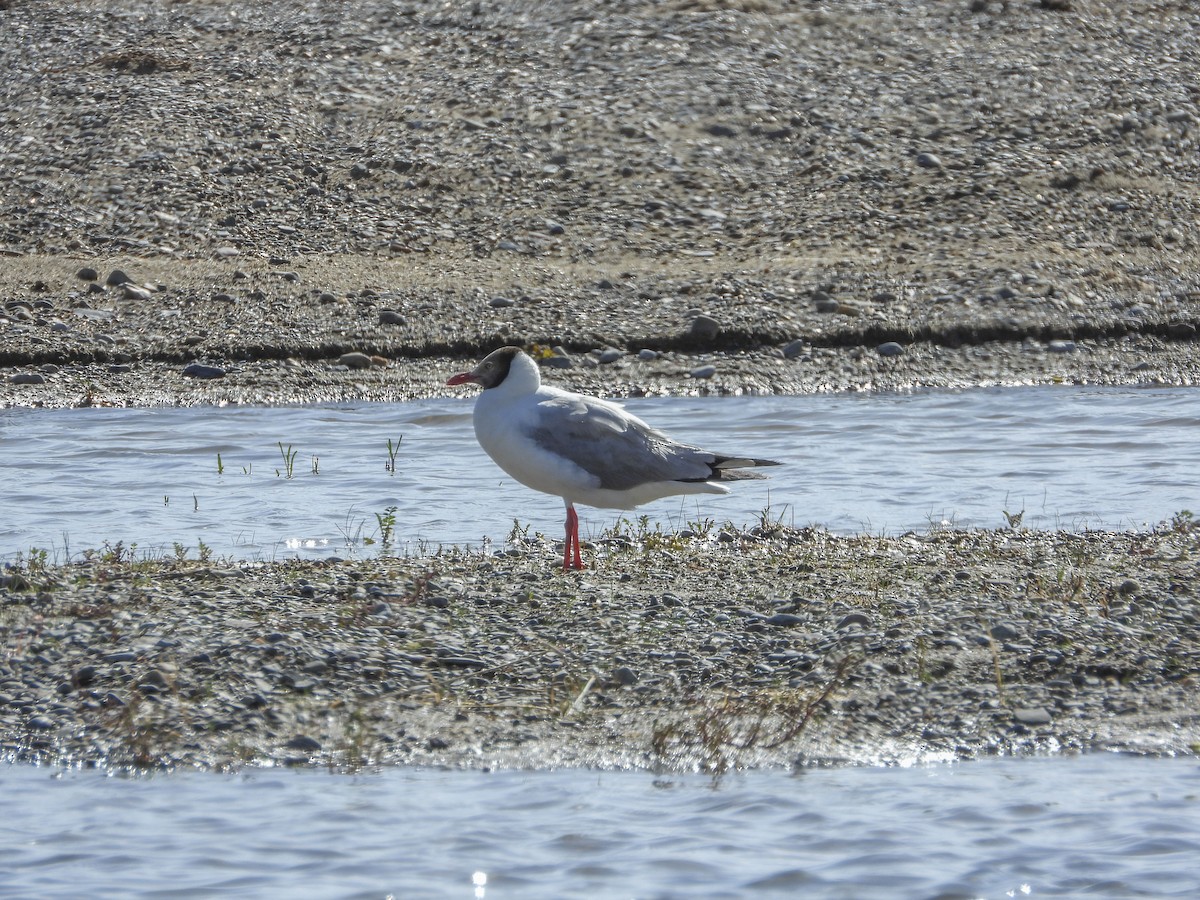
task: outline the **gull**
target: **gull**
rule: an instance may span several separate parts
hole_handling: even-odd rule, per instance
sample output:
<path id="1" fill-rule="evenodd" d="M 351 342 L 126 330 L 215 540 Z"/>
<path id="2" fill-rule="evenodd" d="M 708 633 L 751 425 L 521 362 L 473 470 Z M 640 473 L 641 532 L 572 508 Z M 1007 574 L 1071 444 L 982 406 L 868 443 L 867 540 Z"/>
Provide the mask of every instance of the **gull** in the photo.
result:
<path id="1" fill-rule="evenodd" d="M 583 569 L 576 504 L 613 509 L 629 509 L 671 495 L 730 493 L 723 482 L 760 476 L 738 470 L 780 464 L 775 461 L 718 453 L 674 440 L 614 403 L 542 384 L 537 363 L 518 347 L 510 346 L 493 351 L 472 370 L 449 378 L 447 385 L 475 384 L 483 388 L 474 406 L 473 420 L 477 441 L 499 467 L 522 485 L 562 498 L 566 508 L 563 570 Z"/>

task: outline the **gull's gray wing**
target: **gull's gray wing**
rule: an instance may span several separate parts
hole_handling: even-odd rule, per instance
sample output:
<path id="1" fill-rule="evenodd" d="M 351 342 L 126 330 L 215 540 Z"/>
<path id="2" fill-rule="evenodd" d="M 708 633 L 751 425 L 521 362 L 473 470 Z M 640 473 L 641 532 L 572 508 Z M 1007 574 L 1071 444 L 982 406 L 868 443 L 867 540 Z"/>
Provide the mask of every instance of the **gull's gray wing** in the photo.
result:
<path id="1" fill-rule="evenodd" d="M 559 394 L 538 401 L 536 417 L 527 430 L 528 435 L 546 450 L 571 461 L 600 480 L 599 488 L 613 490 L 626 490 L 642 484 L 664 481 L 705 481 L 721 477 L 717 467 L 726 459 L 700 448 L 677 442 L 612 403 L 583 395 Z M 743 465 L 755 463 L 738 459 Z"/>

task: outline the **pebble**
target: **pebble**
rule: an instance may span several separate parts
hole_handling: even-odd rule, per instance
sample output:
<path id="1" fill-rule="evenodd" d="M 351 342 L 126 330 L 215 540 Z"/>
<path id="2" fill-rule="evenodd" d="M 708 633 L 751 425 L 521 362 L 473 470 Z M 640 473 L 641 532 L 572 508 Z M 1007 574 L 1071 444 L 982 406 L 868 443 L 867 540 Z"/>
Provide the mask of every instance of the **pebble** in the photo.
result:
<path id="1" fill-rule="evenodd" d="M 286 746 L 288 749 L 311 753 L 319 752 L 322 748 L 321 742 L 310 736 L 302 734 L 298 734 L 287 741 Z"/>
<path id="2" fill-rule="evenodd" d="M 379 316 L 379 323 L 385 325 L 398 325 L 400 326 L 407 325 L 407 321 L 406 317 L 394 310 L 385 309 L 380 311 Z"/>
<path id="3" fill-rule="evenodd" d="M 119 286 L 133 281 L 125 272 L 119 269 L 115 269 L 110 272 L 105 281 L 106 285 L 111 286 Z"/>
<path id="4" fill-rule="evenodd" d="M 226 370 L 219 366 L 210 365 L 198 363 L 191 363 L 182 370 L 182 374 L 187 377 L 202 379 L 214 379 L 226 377 Z"/>
<path id="5" fill-rule="evenodd" d="M 514 299 L 504 296 L 495 296 L 488 301 L 490 306 L 494 308 L 506 308 L 514 306 L 516 302 Z"/>
<path id="6" fill-rule="evenodd" d="M 885 357 L 897 357 L 902 355 L 905 351 L 903 346 L 897 342 L 890 341 L 879 345 L 876 349 L 879 355 Z"/>
<path id="7" fill-rule="evenodd" d="M 86 266 L 77 270 L 76 277 L 81 280 L 90 282 L 98 280 L 99 274 L 98 272 L 94 267 Z"/>
<path id="8" fill-rule="evenodd" d="M 697 367 L 693 369 L 689 372 L 689 377 L 696 379 L 708 379 L 715 375 L 717 370 L 715 365 L 710 364 Z"/>
<path id="9" fill-rule="evenodd" d="M 151 291 L 141 286 L 131 283 L 124 283 L 121 287 L 125 297 L 128 299 L 134 299 L 144 301 L 148 301 L 152 299 L 153 295 Z"/>
<path id="10" fill-rule="evenodd" d="M 656 351 L 649 349 L 643 349 L 638 352 L 637 357 L 641 361 L 646 362 L 650 362 L 658 359 L 659 355 Z"/>
<path id="11" fill-rule="evenodd" d="M 611 364 L 616 362 L 624 356 L 624 352 L 615 348 L 609 348 L 604 350 L 599 354 L 598 359 L 599 363 L 603 365 Z"/>
<path id="12" fill-rule="evenodd" d="M 1049 711 L 1043 707 L 1031 707 L 1029 708 L 1015 708 L 1013 711 L 1013 717 L 1016 722 L 1025 725 L 1047 725 L 1052 723 L 1052 717 Z"/>
<path id="13" fill-rule="evenodd" d="M 1076 351 L 1077 347 L 1074 341 L 1057 339 L 1049 341 L 1048 346 L 1049 351 L 1055 353 L 1071 353 Z"/>
<path id="14" fill-rule="evenodd" d="M 690 332 L 691 336 L 701 340 L 710 340 L 716 337 L 721 331 L 721 324 L 714 318 L 703 314 L 699 314 L 691 321 Z"/>
<path id="15" fill-rule="evenodd" d="M 16 372 L 9 376 L 7 380 L 9 384 L 20 385 L 36 385 L 45 384 L 47 380 L 44 375 L 38 372 Z"/>
<path id="16" fill-rule="evenodd" d="M 935 154 L 927 152 L 922 152 L 917 155 L 916 162 L 919 167 L 930 169 L 940 169 L 942 166 L 941 160 Z"/>
<path id="17" fill-rule="evenodd" d="M 799 339 L 790 342 L 783 347 L 782 352 L 785 359 L 796 359 L 804 355 L 807 351 L 807 345 L 805 341 Z"/>
<path id="18" fill-rule="evenodd" d="M 365 353 L 359 352 L 349 352 L 340 356 L 337 364 L 345 366 L 350 369 L 369 369 L 372 364 L 371 357 Z"/>

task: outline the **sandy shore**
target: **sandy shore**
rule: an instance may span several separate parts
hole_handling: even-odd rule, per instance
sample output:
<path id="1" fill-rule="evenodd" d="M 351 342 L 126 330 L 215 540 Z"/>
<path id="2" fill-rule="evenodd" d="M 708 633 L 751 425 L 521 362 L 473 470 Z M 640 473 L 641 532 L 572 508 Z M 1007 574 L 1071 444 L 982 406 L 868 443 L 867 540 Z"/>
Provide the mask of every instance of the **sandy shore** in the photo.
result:
<path id="1" fill-rule="evenodd" d="M 342 4 L 80 3 L 0 1 L 0 165 L 10 186 L 0 198 L 0 407 L 402 400 L 443 394 L 446 375 L 502 343 L 558 349 L 557 383 L 609 396 L 817 392 L 1046 383 L 1199 385 L 1200 268 L 1195 16 L 1182 4 L 944 2 L 797 4 L 780 1 L 447 4 L 358 0 Z M 1197 529 L 1184 515 L 1152 534 L 936 533 L 881 540 L 798 532 L 688 536 L 634 535 L 596 547 L 596 566 L 578 577 L 554 572 L 552 546 L 515 547 L 512 554 L 263 566 L 100 558 L 45 569 L 31 559 L 0 582 L 0 742 L 9 756 L 114 764 L 223 766 L 257 762 L 704 766 L 1109 748 L 1196 752 Z"/>

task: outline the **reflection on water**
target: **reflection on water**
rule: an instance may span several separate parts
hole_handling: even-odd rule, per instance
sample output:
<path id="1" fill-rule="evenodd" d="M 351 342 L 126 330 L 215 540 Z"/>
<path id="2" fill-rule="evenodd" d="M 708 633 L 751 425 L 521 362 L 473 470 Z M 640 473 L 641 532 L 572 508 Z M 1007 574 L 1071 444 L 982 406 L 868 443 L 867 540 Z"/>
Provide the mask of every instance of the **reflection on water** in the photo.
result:
<path id="1" fill-rule="evenodd" d="M 183 774 L 128 779 L 91 772 L 56 773 L 30 767 L 0 767 L 6 814 L 0 822 L 0 896 L 243 897 L 367 898 L 696 897 L 800 897 L 811 898 L 1200 897 L 1200 768 L 1196 761 L 1096 755 L 1077 758 L 998 760 L 908 768 L 855 768 L 783 773 L 746 773 L 714 783 L 700 776 L 663 779 L 644 773 L 391 770 L 351 777 L 308 771 L 260 771 L 238 776 Z"/>
<path id="2" fill-rule="evenodd" d="M 193 558 L 203 545 L 217 556 L 259 559 L 361 554 L 503 540 L 516 520 L 548 535 L 562 534 L 562 502 L 515 484 L 494 467 L 473 439 L 469 401 L 444 399 L 405 404 L 251 408 L 0 410 L 0 510 L 0 559 L 39 546 L 61 557 L 120 541 L 146 552 L 171 555 L 176 544 Z M 585 536 L 643 512 L 665 527 L 678 528 L 698 519 L 752 525 L 764 511 L 790 525 L 822 525 L 838 532 L 896 533 L 939 526 L 998 527 L 1017 514 L 1025 526 L 1137 528 L 1155 524 L 1182 509 L 1200 510 L 1200 395 L 1193 389 L 1043 387 L 956 392 L 630 401 L 628 408 L 683 440 L 783 461 L 767 481 L 740 482 L 731 496 L 664 499 L 633 513 L 584 510 Z"/>

